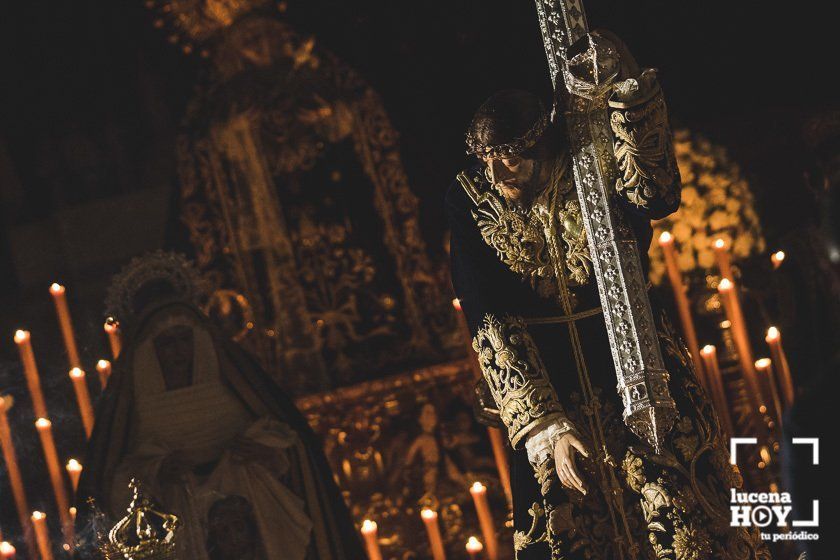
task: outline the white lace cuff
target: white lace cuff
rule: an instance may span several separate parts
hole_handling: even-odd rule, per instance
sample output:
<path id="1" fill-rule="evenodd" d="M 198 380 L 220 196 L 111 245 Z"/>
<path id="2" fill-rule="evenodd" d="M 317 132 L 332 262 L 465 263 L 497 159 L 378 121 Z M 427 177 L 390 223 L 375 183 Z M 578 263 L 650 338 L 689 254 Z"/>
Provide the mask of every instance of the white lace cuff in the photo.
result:
<path id="1" fill-rule="evenodd" d="M 525 446 L 529 462 L 533 465 L 537 465 L 541 464 L 548 458 L 552 456 L 554 447 L 557 439 L 567 432 L 574 431 L 575 427 L 570 421 L 565 418 L 561 418 L 555 421 L 539 428 L 533 433 L 528 435 L 526 439 Z"/>

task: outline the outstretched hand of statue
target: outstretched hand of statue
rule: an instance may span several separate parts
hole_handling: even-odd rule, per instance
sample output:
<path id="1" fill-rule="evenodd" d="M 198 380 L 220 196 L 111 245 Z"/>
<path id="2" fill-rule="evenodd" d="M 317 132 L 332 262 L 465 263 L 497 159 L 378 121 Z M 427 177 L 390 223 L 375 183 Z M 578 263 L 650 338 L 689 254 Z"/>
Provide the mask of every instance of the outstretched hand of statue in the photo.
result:
<path id="1" fill-rule="evenodd" d="M 588 493 L 578 471 L 575 459 L 576 451 L 585 457 L 589 458 L 589 452 L 575 431 L 570 431 L 565 433 L 556 440 L 554 447 L 554 462 L 556 471 L 561 482 L 565 487 L 575 489 L 584 494 Z"/>

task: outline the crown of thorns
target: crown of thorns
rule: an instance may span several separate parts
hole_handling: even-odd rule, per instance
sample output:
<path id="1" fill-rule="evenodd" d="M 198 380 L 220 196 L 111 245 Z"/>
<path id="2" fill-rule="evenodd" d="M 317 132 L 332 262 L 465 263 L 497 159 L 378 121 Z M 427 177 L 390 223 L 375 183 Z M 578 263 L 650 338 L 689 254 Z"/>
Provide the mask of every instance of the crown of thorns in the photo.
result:
<path id="1" fill-rule="evenodd" d="M 547 113 L 543 113 L 526 133 L 509 142 L 502 144 L 488 144 L 479 140 L 474 133 L 470 132 L 466 134 L 467 153 L 486 158 L 514 157 L 518 156 L 535 145 L 547 128 L 549 120 Z"/>

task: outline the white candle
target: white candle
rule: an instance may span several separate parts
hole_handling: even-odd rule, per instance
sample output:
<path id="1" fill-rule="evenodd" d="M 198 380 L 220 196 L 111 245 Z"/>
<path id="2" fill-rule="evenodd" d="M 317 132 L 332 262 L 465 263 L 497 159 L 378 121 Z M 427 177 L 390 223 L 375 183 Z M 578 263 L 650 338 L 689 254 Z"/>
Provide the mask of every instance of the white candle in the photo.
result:
<path id="1" fill-rule="evenodd" d="M 466 550 L 469 555 L 471 560 L 476 560 L 483 549 L 483 544 L 474 536 L 470 536 L 466 544 Z"/>
<path id="2" fill-rule="evenodd" d="M 765 341 L 769 346 L 773 362 L 778 370 L 785 403 L 788 407 L 792 405 L 795 397 L 794 387 L 788 362 L 782 344 L 780 330 L 774 326 L 768 328 L 765 338 Z"/>
<path id="3" fill-rule="evenodd" d="M 14 336 L 14 340 L 18 348 L 23 366 L 26 380 L 35 413 L 37 417 L 47 417 L 47 410 L 42 391 L 37 367 L 31 342 L 31 336 L 29 332 L 24 330 L 17 330 Z"/>
<path id="4" fill-rule="evenodd" d="M 42 512 L 38 511 L 34 511 L 31 516 L 31 518 L 35 531 L 36 538 L 41 560 L 53 560 L 53 558 L 46 520 L 46 515 Z"/>
<path id="5" fill-rule="evenodd" d="M 69 375 L 72 381 L 86 437 L 88 439 L 90 438 L 94 424 L 94 413 L 86 380 L 86 374 L 81 368 L 75 367 L 70 370 Z"/>
<path id="6" fill-rule="evenodd" d="M 71 518 L 69 512 L 69 504 L 66 491 L 59 464 L 57 452 L 51 428 L 52 424 L 47 418 L 39 418 L 35 424 L 40 437 L 45 458 L 48 467 L 48 471 L 62 524 L 62 529 L 65 536 L 65 542 L 69 543 L 73 540 L 72 535 L 73 527 Z"/>
<path id="7" fill-rule="evenodd" d="M 771 359 L 767 358 L 759 358 L 755 363 L 756 370 L 762 382 L 763 387 L 767 390 L 767 396 L 769 401 L 773 403 L 776 420 L 781 427 L 783 417 L 783 409 L 777 386 L 777 382 L 774 373 L 773 365 Z"/>
<path id="8" fill-rule="evenodd" d="M 68 306 L 66 298 L 66 291 L 65 287 L 54 282 L 50 287 L 49 291 L 53 298 L 60 327 L 64 341 L 70 367 L 80 367 L 81 365 L 77 348 Z"/>
<path id="9" fill-rule="evenodd" d="M 737 350 L 742 372 L 747 385 L 747 392 L 753 408 L 753 414 L 757 415 L 763 405 L 760 388 L 754 367 L 754 362 L 752 350 L 750 344 L 745 321 L 734 282 L 728 278 L 722 278 L 718 285 L 718 290 L 728 318 L 731 324 L 732 333 Z M 759 426 L 763 425 L 760 417 L 754 416 L 754 420 L 758 420 Z"/>
<path id="10" fill-rule="evenodd" d="M 782 264 L 785 258 L 785 253 L 782 251 L 777 251 L 771 255 L 771 260 L 774 270 L 779 268 Z"/>
<path id="11" fill-rule="evenodd" d="M 377 523 L 368 519 L 364 519 L 361 530 L 365 543 L 369 560 L 382 560 L 382 556 L 378 541 Z"/>
<path id="12" fill-rule="evenodd" d="M 699 345 L 684 282 L 676 261 L 673 236 L 666 230 L 660 236 L 658 241 L 662 249 L 667 272 L 672 289 L 678 313 L 697 378 L 706 391 L 710 389 L 699 353 Z"/>
<path id="13" fill-rule="evenodd" d="M 487 555 L 490 560 L 497 560 L 498 556 L 498 550 L 495 529 L 487 498 L 486 487 L 480 482 L 476 482 L 470 487 L 470 492 L 473 498 L 483 536 L 487 546 Z"/>
<path id="14" fill-rule="evenodd" d="M 80 476 L 82 472 L 83 468 L 80 462 L 73 458 L 71 458 L 66 465 L 67 472 L 72 484 L 73 492 L 75 493 L 77 489 Z"/>
<path id="15" fill-rule="evenodd" d="M 15 560 L 16 556 L 16 551 L 15 547 L 8 542 L 4 541 L 0 543 L 0 556 L 5 560 Z"/>
<path id="16" fill-rule="evenodd" d="M 722 238 L 718 238 L 714 241 L 713 246 L 714 254 L 722 277 L 727 278 L 733 278 L 729 252 L 729 244 Z"/>
<path id="17" fill-rule="evenodd" d="M 98 374 L 101 387 L 103 391 L 106 389 L 108 381 L 110 377 L 112 372 L 112 368 L 110 360 L 100 359 L 96 365 L 96 369 Z"/>
<path id="18" fill-rule="evenodd" d="M 445 553 L 441 534 L 438 522 L 438 513 L 430 509 L 426 508 L 421 511 L 421 516 L 425 524 L 429 539 L 431 552 L 434 560 L 445 560 Z"/>
<path id="19" fill-rule="evenodd" d="M 108 317 L 105 322 L 103 328 L 107 335 L 113 358 L 116 360 L 121 352 L 121 343 L 122 345 L 121 333 L 119 323 L 114 317 Z"/>
<path id="20" fill-rule="evenodd" d="M 711 395 L 716 408 L 723 423 L 723 428 L 730 437 L 735 436 L 735 431 L 734 426 L 729 409 L 729 405 L 726 395 L 722 377 L 719 367 L 715 345 L 706 345 L 701 351 L 701 355 L 704 361 L 705 367 L 712 390 Z"/>

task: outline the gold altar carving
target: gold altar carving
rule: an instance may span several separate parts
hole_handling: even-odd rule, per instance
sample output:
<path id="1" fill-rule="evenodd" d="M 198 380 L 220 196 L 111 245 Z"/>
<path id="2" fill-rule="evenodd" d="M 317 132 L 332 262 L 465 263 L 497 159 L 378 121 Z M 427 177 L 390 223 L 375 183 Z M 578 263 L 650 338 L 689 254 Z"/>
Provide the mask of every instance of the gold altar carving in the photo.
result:
<path id="1" fill-rule="evenodd" d="M 419 229 L 418 202 L 410 188 L 399 155 L 397 138 L 377 94 L 349 67 L 280 20 L 261 12 L 244 17 L 236 10 L 234 21 L 220 28 L 211 56 L 213 77 L 199 87 L 188 108 L 183 132 L 178 141 L 178 164 L 181 187 L 181 216 L 195 248 L 197 263 L 218 294 L 231 294 L 215 308 L 221 322 L 294 392 L 300 394 L 358 382 L 370 376 L 449 359 L 460 351 L 449 294 L 429 258 Z M 172 11 L 190 4 L 189 17 L 196 17 L 195 3 L 172 3 Z M 236 325 L 222 311 L 232 311 L 242 320 Z"/>
<path id="2" fill-rule="evenodd" d="M 506 511 L 507 505 L 485 429 L 474 420 L 471 408 L 473 369 L 467 360 L 460 360 L 300 398 L 296 404 L 324 441 L 326 453 L 358 526 L 367 518 L 377 522 L 382 553 L 389 558 L 429 558 L 428 542 L 420 515 L 421 508 L 429 507 L 438 512 L 447 550 L 452 558 L 463 557 L 466 538 L 479 532 L 479 524 L 468 487 L 476 480 L 488 486 L 488 495 L 496 511 Z M 500 542 L 508 542 L 513 537 L 499 519 Z"/>

